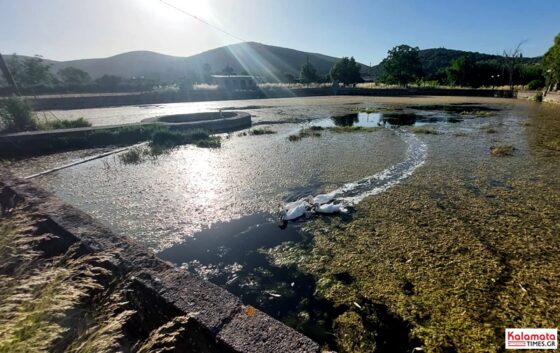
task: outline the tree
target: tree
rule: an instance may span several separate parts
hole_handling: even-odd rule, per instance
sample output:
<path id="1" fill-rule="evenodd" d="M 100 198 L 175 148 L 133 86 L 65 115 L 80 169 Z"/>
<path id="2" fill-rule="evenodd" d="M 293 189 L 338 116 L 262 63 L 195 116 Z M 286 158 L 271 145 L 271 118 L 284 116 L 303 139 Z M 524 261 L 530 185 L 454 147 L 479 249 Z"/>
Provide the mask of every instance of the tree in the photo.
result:
<path id="1" fill-rule="evenodd" d="M 518 65 L 519 61 L 523 56 L 522 54 L 521 47 L 525 41 L 521 41 L 514 49 L 506 50 L 503 51 L 504 62 L 504 66 L 506 69 L 508 74 L 510 89 L 513 90 L 514 88 L 514 74 Z"/>
<path id="2" fill-rule="evenodd" d="M 208 84 L 210 84 L 212 81 L 212 75 L 211 73 L 212 69 L 210 64 L 206 63 L 203 66 L 204 78 L 204 82 Z"/>
<path id="3" fill-rule="evenodd" d="M 77 68 L 69 66 L 65 68 L 58 71 L 58 75 L 64 84 L 69 85 L 78 85 L 85 84 L 91 81 L 90 75 L 86 72 Z"/>
<path id="4" fill-rule="evenodd" d="M 383 60 L 381 64 L 383 72 L 382 77 L 383 82 L 391 84 L 398 84 L 402 86 L 406 86 L 411 82 L 415 81 L 422 77 L 422 66 L 419 55 L 419 48 L 406 45 L 399 45 L 388 51 L 388 56 Z"/>
<path id="5" fill-rule="evenodd" d="M 547 88 L 547 92 L 552 86 L 556 85 L 557 86 L 560 81 L 560 33 L 555 37 L 553 46 L 546 52 L 543 59 L 544 72 Z"/>
<path id="6" fill-rule="evenodd" d="M 317 80 L 317 75 L 315 67 L 309 62 L 309 58 L 307 56 L 307 60 L 306 63 L 301 66 L 300 73 L 300 82 L 308 84 L 312 82 L 316 82 Z"/>
<path id="7" fill-rule="evenodd" d="M 24 86 L 28 86 L 42 84 L 49 84 L 55 81 L 55 77 L 51 74 L 50 69 L 51 65 L 44 62 L 41 56 L 37 55 L 33 57 L 27 57 L 22 59 L 14 53 L 12 57 L 7 64 L 12 75 L 17 83 Z"/>
<path id="8" fill-rule="evenodd" d="M 222 74 L 230 76 L 230 75 L 234 75 L 236 74 L 234 70 L 231 66 L 227 65 L 226 67 L 222 69 Z"/>
<path id="9" fill-rule="evenodd" d="M 115 89 L 121 84 L 122 80 L 122 78 L 118 76 L 112 75 L 104 75 L 94 81 L 101 87 L 107 89 L 111 89 L 111 90 Z"/>
<path id="10" fill-rule="evenodd" d="M 330 75 L 332 79 L 343 83 L 344 85 L 357 83 L 362 81 L 360 73 L 360 65 L 356 62 L 354 58 L 343 57 L 338 61 L 334 64 L 330 71 Z"/>

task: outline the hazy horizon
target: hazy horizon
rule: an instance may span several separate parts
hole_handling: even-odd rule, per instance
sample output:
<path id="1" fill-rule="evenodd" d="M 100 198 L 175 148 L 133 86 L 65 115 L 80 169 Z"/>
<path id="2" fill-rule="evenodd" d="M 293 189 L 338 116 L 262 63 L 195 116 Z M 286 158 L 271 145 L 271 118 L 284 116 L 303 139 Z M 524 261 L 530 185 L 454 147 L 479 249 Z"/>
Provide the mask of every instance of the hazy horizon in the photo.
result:
<path id="1" fill-rule="evenodd" d="M 41 55 L 45 58 L 60 61 L 108 57 L 132 51 L 151 51 L 167 55 L 186 57 L 243 40 L 337 57 L 354 56 L 359 62 L 377 64 L 386 56 L 387 50 L 396 45 L 407 44 L 425 49 L 432 48 L 444 48 L 498 54 L 524 40 L 523 51 L 525 57 L 541 56 L 549 47 L 558 31 L 556 14 L 560 12 L 560 3 L 553 1 L 541 2 L 536 6 L 520 0 L 508 1 L 507 6 L 476 0 L 468 3 L 438 0 L 425 3 L 403 0 L 356 1 L 344 2 L 333 0 L 322 1 L 314 0 L 299 3 L 295 1 L 276 2 L 271 0 L 246 0 L 235 2 L 220 0 L 192 1 L 166 0 L 171 4 L 231 33 L 239 39 L 227 35 L 157 0 L 121 0 L 117 2 L 108 0 L 85 1 L 53 0 L 42 1 L 24 0 L 16 2 L 0 0 L 2 11 L 0 15 L 0 54 Z"/>

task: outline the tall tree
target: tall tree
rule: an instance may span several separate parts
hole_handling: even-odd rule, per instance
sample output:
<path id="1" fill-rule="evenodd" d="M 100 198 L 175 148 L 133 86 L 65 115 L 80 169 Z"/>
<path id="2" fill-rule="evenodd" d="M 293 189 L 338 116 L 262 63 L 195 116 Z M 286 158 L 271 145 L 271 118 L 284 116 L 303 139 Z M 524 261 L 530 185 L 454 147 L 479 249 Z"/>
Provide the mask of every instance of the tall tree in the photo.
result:
<path id="1" fill-rule="evenodd" d="M 353 57 L 343 57 L 333 65 L 330 71 L 330 75 L 332 79 L 340 82 L 344 84 L 344 85 L 358 83 L 362 81 L 360 70 L 360 66 Z"/>
<path id="2" fill-rule="evenodd" d="M 37 55 L 33 57 L 28 57 L 21 59 L 18 55 L 14 54 L 7 64 L 12 74 L 15 81 L 19 84 L 25 86 L 29 86 L 41 84 L 49 84 L 55 81 L 55 77 L 51 74 L 50 69 L 51 65 L 45 63 L 41 56 Z"/>
<path id="3" fill-rule="evenodd" d="M 230 75 L 234 75 L 236 74 L 234 70 L 231 66 L 227 65 L 226 67 L 222 69 L 222 74 L 230 76 Z"/>
<path id="4" fill-rule="evenodd" d="M 519 64 L 520 59 L 523 57 L 521 48 L 525 41 L 521 41 L 515 48 L 508 50 L 503 50 L 504 63 L 504 67 L 506 68 L 508 75 L 508 82 L 512 91 L 514 88 L 514 74 Z"/>
<path id="5" fill-rule="evenodd" d="M 546 79 L 547 91 L 552 87 L 557 86 L 560 82 L 560 33 L 555 37 L 553 46 L 548 50 L 544 56 L 543 62 L 545 79 Z"/>
<path id="6" fill-rule="evenodd" d="M 300 72 L 300 76 L 299 78 L 301 83 L 305 83 L 308 84 L 314 82 L 316 82 L 318 78 L 315 67 L 309 62 L 309 57 L 307 57 L 307 59 L 306 63 L 301 66 Z"/>
<path id="7" fill-rule="evenodd" d="M 406 45 L 399 45 L 388 51 L 388 56 L 383 60 L 381 64 L 383 72 L 382 77 L 383 82 L 391 84 L 398 84 L 402 86 L 406 86 L 411 82 L 415 81 L 422 77 L 422 66 L 419 55 L 419 48 Z"/>
<path id="8" fill-rule="evenodd" d="M 67 85 L 78 85 L 85 84 L 91 81 L 90 75 L 86 72 L 77 68 L 69 66 L 65 68 L 58 71 L 58 75 L 63 83 Z"/>

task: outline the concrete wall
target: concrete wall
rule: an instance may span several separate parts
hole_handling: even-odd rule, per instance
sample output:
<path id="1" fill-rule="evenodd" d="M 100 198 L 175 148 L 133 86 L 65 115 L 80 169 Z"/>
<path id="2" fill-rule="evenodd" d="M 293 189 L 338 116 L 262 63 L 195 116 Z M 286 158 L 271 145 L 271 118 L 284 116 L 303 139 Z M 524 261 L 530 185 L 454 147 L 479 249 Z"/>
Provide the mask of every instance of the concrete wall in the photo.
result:
<path id="1" fill-rule="evenodd" d="M 382 88 L 374 89 L 352 88 L 306 88 L 302 89 L 269 88 L 250 91 L 203 90 L 195 91 L 164 93 L 147 93 L 124 95 L 97 95 L 73 97 L 69 96 L 53 97 L 39 97 L 32 99 L 35 110 L 83 109 L 88 108 L 148 104 L 182 102 L 252 99 L 273 98 L 305 97 L 314 96 L 345 95 L 360 96 L 407 96 L 422 95 L 445 96 L 469 96 L 492 97 L 512 97 L 511 91 L 479 89 L 454 89 L 432 88 Z"/>
<path id="2" fill-rule="evenodd" d="M 130 145 L 145 140 L 140 134 L 128 134 L 129 139 L 125 140 L 122 136 L 111 134 L 111 131 L 122 129 L 122 125 L 53 130 L 25 132 L 0 135 L 0 157 L 10 158 L 49 153 L 65 150 L 98 147 L 113 145 Z M 174 123 L 157 122 L 157 124 L 167 126 L 171 129 L 191 129 L 198 128 L 214 132 L 225 132 L 234 131 L 250 127 L 252 123 L 250 114 L 242 112 L 227 112 L 234 115 L 230 117 L 204 120 L 195 120 L 196 114 L 193 114 L 193 121 Z M 138 127 L 155 124 L 155 121 L 136 124 L 130 124 L 125 126 Z"/>
<path id="3" fill-rule="evenodd" d="M 124 287 L 127 308 L 136 312 L 138 319 L 132 327 L 127 326 L 127 334 L 136 339 L 150 337 L 150 333 L 173 322 L 175 332 L 185 331 L 184 342 L 174 342 L 175 350 L 164 351 L 183 352 L 177 346 L 189 347 L 188 352 L 260 353 L 319 352 L 319 347 L 315 342 L 256 309 L 245 305 L 236 297 L 225 290 L 169 263 L 160 260 L 143 248 L 113 233 L 84 213 L 63 202 L 51 194 L 26 181 L 12 177 L 7 171 L 0 170 L 0 199 L 1 217 L 10 217 L 11 210 L 16 209 L 40 220 L 43 228 L 47 226 L 48 230 L 36 251 L 43 253 L 46 259 L 61 259 L 51 265 L 82 259 L 87 262 L 99 255 L 104 260 L 100 263 L 96 262 L 98 272 L 102 267 L 106 283 L 116 283 L 104 289 L 110 291 L 118 287 Z M 32 232 L 22 232 L 20 241 L 39 236 Z M 204 339 L 190 342 L 194 332 L 203 332 Z M 94 301 L 111 296 L 99 294 Z M 176 319 L 189 317 L 182 323 Z"/>

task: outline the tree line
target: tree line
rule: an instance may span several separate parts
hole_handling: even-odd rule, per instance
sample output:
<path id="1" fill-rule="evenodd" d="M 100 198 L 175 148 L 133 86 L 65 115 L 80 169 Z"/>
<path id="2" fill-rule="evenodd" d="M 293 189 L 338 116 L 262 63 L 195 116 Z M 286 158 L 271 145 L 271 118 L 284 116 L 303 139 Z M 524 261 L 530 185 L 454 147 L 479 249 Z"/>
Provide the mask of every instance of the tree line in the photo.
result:
<path id="1" fill-rule="evenodd" d="M 430 72 L 423 67 L 419 48 L 403 44 L 389 50 L 387 56 L 380 64 L 379 82 L 406 87 L 411 84 L 424 85 L 438 85 L 468 87 L 489 87 L 509 85 L 512 90 L 515 85 L 523 85 L 531 89 L 557 89 L 560 78 L 560 34 L 556 36 L 552 46 L 540 60 L 532 61 L 523 60 L 522 43 L 512 50 L 504 51 L 501 56 L 483 57 L 476 53 L 466 53 L 452 60 L 447 67 L 441 68 L 435 72 Z M 14 54 L 6 63 L 16 82 L 23 87 L 47 86 L 52 85 L 65 88 L 69 91 L 129 91 L 150 90 L 161 82 L 143 77 L 126 79 L 112 75 L 104 75 L 93 80 L 88 73 L 75 67 L 67 67 L 60 70 L 54 75 L 51 71 L 51 65 L 38 56 L 21 58 Z M 298 79 L 290 74 L 286 75 L 285 82 L 298 82 L 306 84 L 318 82 L 336 82 L 345 85 L 351 85 L 362 82 L 361 65 L 352 57 L 343 57 L 334 64 L 327 76 L 321 77 L 309 59 L 302 65 Z M 205 63 L 200 82 L 211 83 L 212 67 Z M 193 86 L 195 74 L 191 79 L 185 78 L 178 82 L 181 87 Z M 232 75 L 236 74 L 233 68 L 228 65 L 216 74 Z M 249 74 L 245 70 L 240 74 Z"/>

